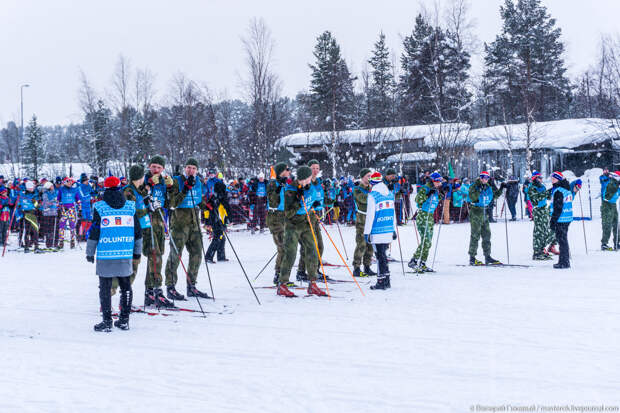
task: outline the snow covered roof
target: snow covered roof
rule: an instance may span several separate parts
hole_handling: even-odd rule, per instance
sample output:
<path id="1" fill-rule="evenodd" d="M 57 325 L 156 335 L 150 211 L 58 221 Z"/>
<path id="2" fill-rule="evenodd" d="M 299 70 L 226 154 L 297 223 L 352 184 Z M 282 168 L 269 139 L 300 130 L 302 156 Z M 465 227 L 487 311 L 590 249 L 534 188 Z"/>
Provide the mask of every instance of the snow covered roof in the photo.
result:
<path id="1" fill-rule="evenodd" d="M 430 161 L 436 159 L 436 152 L 429 153 L 425 152 L 412 152 L 410 153 L 402 153 L 402 161 L 405 162 Z M 401 158 L 401 154 L 394 154 L 396 155 L 391 155 L 386 158 L 385 162 L 390 163 L 395 163 L 400 162 Z"/>
<path id="2" fill-rule="evenodd" d="M 614 135 L 612 121 L 595 118 L 586 118 L 584 119 L 572 119 L 544 122 L 537 122 L 533 124 L 531 135 L 535 138 L 531 148 L 570 149 L 584 145 L 598 143 L 608 140 Z M 511 125 L 505 125 L 470 130 L 470 138 L 474 143 L 475 151 L 508 150 L 508 136 L 511 136 L 511 145 L 513 149 L 525 149 L 526 123 Z M 611 141 L 617 147 L 618 142 Z"/>
<path id="3" fill-rule="evenodd" d="M 454 123 L 452 124 L 435 124 L 379 128 L 341 131 L 337 132 L 341 143 L 355 144 L 387 142 L 404 140 L 425 139 L 425 144 L 430 144 L 431 137 L 443 133 L 459 133 L 466 136 L 470 128 L 469 125 L 462 123 Z M 297 133 L 280 138 L 276 142 L 276 146 L 295 147 L 313 146 L 326 144 L 329 145 L 331 141 L 331 131 L 324 131 L 322 132 L 305 132 Z"/>

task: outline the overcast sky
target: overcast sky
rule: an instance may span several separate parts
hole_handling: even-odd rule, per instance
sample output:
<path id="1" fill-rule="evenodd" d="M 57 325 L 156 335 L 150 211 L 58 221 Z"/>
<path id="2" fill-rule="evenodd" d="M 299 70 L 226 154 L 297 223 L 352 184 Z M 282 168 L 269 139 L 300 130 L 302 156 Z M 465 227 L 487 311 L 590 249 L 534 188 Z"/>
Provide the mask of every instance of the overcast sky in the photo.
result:
<path id="1" fill-rule="evenodd" d="M 29 82 L 30 88 L 24 90 L 24 111 L 25 123 L 35 112 L 43 124 L 63 124 L 81 119 L 77 96 L 80 69 L 84 71 L 99 92 L 108 86 L 119 54 L 127 56 L 134 68 L 147 67 L 156 74 L 156 101 L 168 95 L 170 79 L 179 71 L 192 79 L 207 84 L 212 91 L 232 97 L 240 97 L 239 74 L 243 73 L 243 53 L 240 39 L 252 17 L 263 17 L 276 41 L 276 70 L 282 81 L 284 94 L 294 96 L 297 91 L 309 88 L 309 64 L 316 38 L 323 30 L 330 30 L 334 34 L 352 71 L 358 73 L 369 54 L 380 30 L 384 31 L 391 48 L 400 55 L 402 37 L 410 33 L 421 3 L 431 3 L 424 0 L 314 0 L 310 1 L 270 0 L 112 0 L 101 1 L 68 0 L 0 0 L 0 124 L 19 119 L 20 85 Z M 620 0 L 542 0 L 563 31 L 569 74 L 574 75 L 587 68 L 595 58 L 597 44 L 602 33 L 617 33 Z M 499 6 L 504 0 L 472 0 L 472 16 L 477 21 L 476 33 L 480 41 L 491 42 L 501 27 Z M 481 64 L 474 62 L 474 66 L 478 71 Z"/>

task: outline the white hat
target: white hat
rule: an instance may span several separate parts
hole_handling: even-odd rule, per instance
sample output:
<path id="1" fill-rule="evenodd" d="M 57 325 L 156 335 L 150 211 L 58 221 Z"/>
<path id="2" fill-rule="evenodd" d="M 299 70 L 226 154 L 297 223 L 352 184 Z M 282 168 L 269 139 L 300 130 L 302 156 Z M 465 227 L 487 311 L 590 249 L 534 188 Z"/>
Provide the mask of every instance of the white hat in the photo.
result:
<path id="1" fill-rule="evenodd" d="M 43 188 L 48 190 L 53 188 L 53 186 L 52 182 L 48 181 L 43 185 Z"/>
<path id="2" fill-rule="evenodd" d="M 31 181 L 27 181 L 25 184 L 25 186 L 27 190 L 31 190 L 34 189 L 34 183 Z"/>
<path id="3" fill-rule="evenodd" d="M 261 171 L 258 175 L 259 180 L 261 178 L 265 178 L 265 174 L 262 172 Z"/>

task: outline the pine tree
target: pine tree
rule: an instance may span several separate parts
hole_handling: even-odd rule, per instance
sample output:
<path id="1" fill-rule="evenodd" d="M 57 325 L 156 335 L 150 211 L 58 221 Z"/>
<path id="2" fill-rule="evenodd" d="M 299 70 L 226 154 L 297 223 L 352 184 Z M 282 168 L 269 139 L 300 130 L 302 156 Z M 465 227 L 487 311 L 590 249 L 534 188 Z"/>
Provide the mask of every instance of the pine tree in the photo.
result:
<path id="1" fill-rule="evenodd" d="M 555 27 L 555 20 L 550 16 L 540 0 L 505 0 L 505 4 L 499 8 L 503 23 L 502 31 L 490 45 L 485 45 L 485 77 L 488 81 L 490 92 L 491 117 L 495 119 L 495 123 L 502 123 L 505 119 L 508 123 L 553 120 L 565 117 L 570 93 L 569 83 L 565 76 L 566 70 L 562 56 L 565 47 L 560 39 L 562 29 Z"/>
<path id="2" fill-rule="evenodd" d="M 105 176 L 107 173 L 107 165 L 111 158 L 112 146 L 110 128 L 111 111 L 106 106 L 102 100 L 98 100 L 95 108 L 92 112 L 87 113 L 84 125 L 84 138 L 88 152 L 88 162 L 93 170 L 100 176 Z"/>
<path id="3" fill-rule="evenodd" d="M 395 87 L 392 69 L 392 64 L 390 61 L 390 54 L 385 42 L 385 34 L 381 32 L 378 40 L 375 44 L 372 56 L 368 61 L 372 69 L 370 83 L 367 95 L 367 126 L 372 128 L 377 127 L 385 127 L 393 124 L 393 95 Z"/>
<path id="4" fill-rule="evenodd" d="M 38 180 L 38 175 L 39 169 L 45 161 L 44 142 L 44 133 L 42 129 L 38 124 L 36 115 L 33 116 L 27 128 L 25 139 L 22 145 L 22 161 L 24 173 L 28 176 Z"/>

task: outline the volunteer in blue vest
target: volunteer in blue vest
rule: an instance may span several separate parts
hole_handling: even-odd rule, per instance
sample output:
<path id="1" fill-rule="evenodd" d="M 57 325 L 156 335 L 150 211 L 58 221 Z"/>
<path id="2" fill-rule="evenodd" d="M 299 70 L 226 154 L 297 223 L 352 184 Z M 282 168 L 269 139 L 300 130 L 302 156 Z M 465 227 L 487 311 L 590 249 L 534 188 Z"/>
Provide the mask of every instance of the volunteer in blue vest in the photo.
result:
<path id="1" fill-rule="evenodd" d="M 173 186 L 173 178 L 164 173 L 165 160 L 162 156 L 156 155 L 150 159 L 147 173 L 145 176 L 145 182 L 150 192 L 150 206 L 149 211 L 151 223 L 150 231 L 145 231 L 144 239 L 151 243 L 149 252 L 147 258 L 147 271 L 145 281 L 145 291 L 144 306 L 151 306 L 169 308 L 175 306 L 164 295 L 162 289 L 163 279 L 162 275 L 163 271 L 163 261 L 162 257 L 165 250 L 165 224 L 164 220 L 166 215 L 167 201 L 167 190 Z"/>
<path id="2" fill-rule="evenodd" d="M 308 166 L 311 170 L 312 175 L 311 178 L 310 187 L 313 192 L 313 201 L 309 210 L 310 217 L 314 230 L 318 245 L 319 251 L 322 258 L 324 247 L 319 220 L 323 220 L 324 206 L 324 190 L 322 184 L 322 179 L 318 176 L 320 172 L 320 163 L 315 159 L 308 161 Z M 296 279 L 299 281 L 307 281 L 306 267 L 308 266 L 305 260 L 307 254 L 305 254 L 305 246 L 300 240 L 300 257 Z M 314 252 L 313 256 L 316 261 L 317 270 L 322 278 L 320 270 L 321 266 L 318 260 L 318 255 Z M 316 251 L 313 247 L 312 251 Z"/>
<path id="3" fill-rule="evenodd" d="M 132 293 L 130 277 L 133 271 L 132 264 L 133 259 L 139 258 L 142 250 L 142 239 L 141 228 L 134 201 L 127 201 L 120 190 L 120 180 L 113 175 L 104 180 L 105 189 L 102 200 L 94 204 L 93 222 L 86 247 L 86 258 L 88 262 L 94 263 L 96 253 L 96 273 L 99 277 L 99 295 L 103 321 L 94 326 L 94 330 L 100 332 L 110 332 L 112 328 L 112 315 L 111 296 L 112 280 L 117 279 L 121 290 L 119 319 L 113 324 L 118 328 L 125 330 L 129 329 L 129 317 L 132 301 Z"/>
<path id="4" fill-rule="evenodd" d="M 277 254 L 275 262 L 275 273 L 273 281 L 277 286 L 280 273 L 281 264 L 284 254 L 284 230 L 286 221 L 284 213 L 285 204 L 284 199 L 285 190 L 290 174 L 290 170 L 286 163 L 281 162 L 274 165 L 275 179 L 271 179 L 267 185 L 268 203 L 267 225 L 273 238 L 274 243 L 277 249 Z"/>
<path id="5" fill-rule="evenodd" d="M 355 239 L 356 243 L 353 260 L 353 265 L 354 269 L 353 274 L 356 277 L 364 277 L 378 275 L 371 269 L 371 265 L 373 254 L 373 248 L 371 244 L 367 243 L 364 237 L 364 231 L 366 220 L 366 211 L 369 194 L 372 189 L 370 182 L 370 178 L 372 174 L 371 170 L 367 168 L 363 168 L 360 172 L 360 183 L 353 189 L 353 194 L 356 211 L 356 224 L 355 222 L 356 235 Z M 360 267 L 363 263 L 364 271 L 362 272 Z"/>
<path id="6" fill-rule="evenodd" d="M 189 158 L 186 163 L 183 174 L 175 177 L 172 187 L 168 189 L 170 210 L 170 236 L 178 251 L 171 245 L 171 249 L 165 269 L 165 281 L 167 289 L 167 297 L 172 300 L 185 300 L 185 297 L 176 290 L 176 284 L 178 280 L 177 271 L 180 261 L 180 255 L 185 247 L 189 254 L 189 263 L 187 267 L 188 276 L 187 285 L 187 297 L 211 298 L 205 293 L 196 288 L 197 277 L 202 259 L 202 236 L 200 222 L 201 210 L 206 209 L 206 203 L 203 198 L 203 185 L 198 175 L 198 161 L 193 158 Z"/>
<path id="7" fill-rule="evenodd" d="M 19 200 L 19 211 L 23 214 L 24 226 L 24 252 L 26 253 L 30 252 L 30 249 L 33 245 L 35 253 L 41 252 L 38 245 L 39 239 L 39 223 L 37 217 L 37 211 L 39 200 L 39 195 L 35 190 L 35 186 L 33 181 L 29 180 L 25 184 L 25 189 L 21 192 Z"/>
<path id="8" fill-rule="evenodd" d="M 558 263 L 554 264 L 554 268 L 559 269 L 570 268 L 570 263 L 569 259 L 570 255 L 569 246 L 567 236 L 569 226 L 573 219 L 573 211 L 572 207 L 573 199 L 573 193 L 568 182 L 561 173 L 556 171 L 551 176 L 552 183 L 551 198 L 552 197 L 550 227 L 555 233 L 557 243 L 558 242 L 560 251 Z"/>
<path id="9" fill-rule="evenodd" d="M 493 200 L 500 196 L 505 185 L 503 182 L 499 189 L 495 185 L 490 179 L 490 175 L 487 171 L 483 171 L 475 182 L 471 186 L 469 190 L 469 206 L 470 224 L 471 232 L 469 248 L 470 265 L 497 265 L 502 263 L 491 257 L 491 243 L 490 218 L 488 214 L 488 207 L 492 204 Z M 482 239 L 482 247 L 485 258 L 484 263 L 476 259 L 478 244 L 481 237 Z"/>
<path id="10" fill-rule="evenodd" d="M 417 272 L 430 272 L 434 271 L 425 264 L 430 250 L 433 236 L 434 220 L 434 212 L 444 195 L 440 191 L 442 187 L 442 178 L 441 174 L 437 172 L 433 172 L 430 176 L 430 181 L 423 185 L 419 188 L 415 200 L 418 208 L 416 219 L 416 225 L 421 238 L 421 241 L 416 250 L 408 265 L 412 269 Z"/>
<path id="11" fill-rule="evenodd" d="M 378 272 L 376 285 L 369 287 L 374 290 L 379 289 L 387 289 L 391 287 L 390 280 L 390 274 L 387 255 L 387 251 L 392 241 L 396 239 L 396 227 L 395 198 L 394 194 L 383 181 L 380 172 L 371 173 L 370 182 L 372 189 L 368 197 L 365 220 L 364 236 L 366 241 L 372 245 L 377 258 Z"/>
<path id="12" fill-rule="evenodd" d="M 260 233 L 263 233 L 266 224 L 267 208 L 268 201 L 267 196 L 267 184 L 264 173 L 260 172 L 257 178 L 251 185 L 249 189 L 249 197 L 253 206 L 250 207 L 253 209 L 252 234 L 258 228 L 260 229 Z"/>

